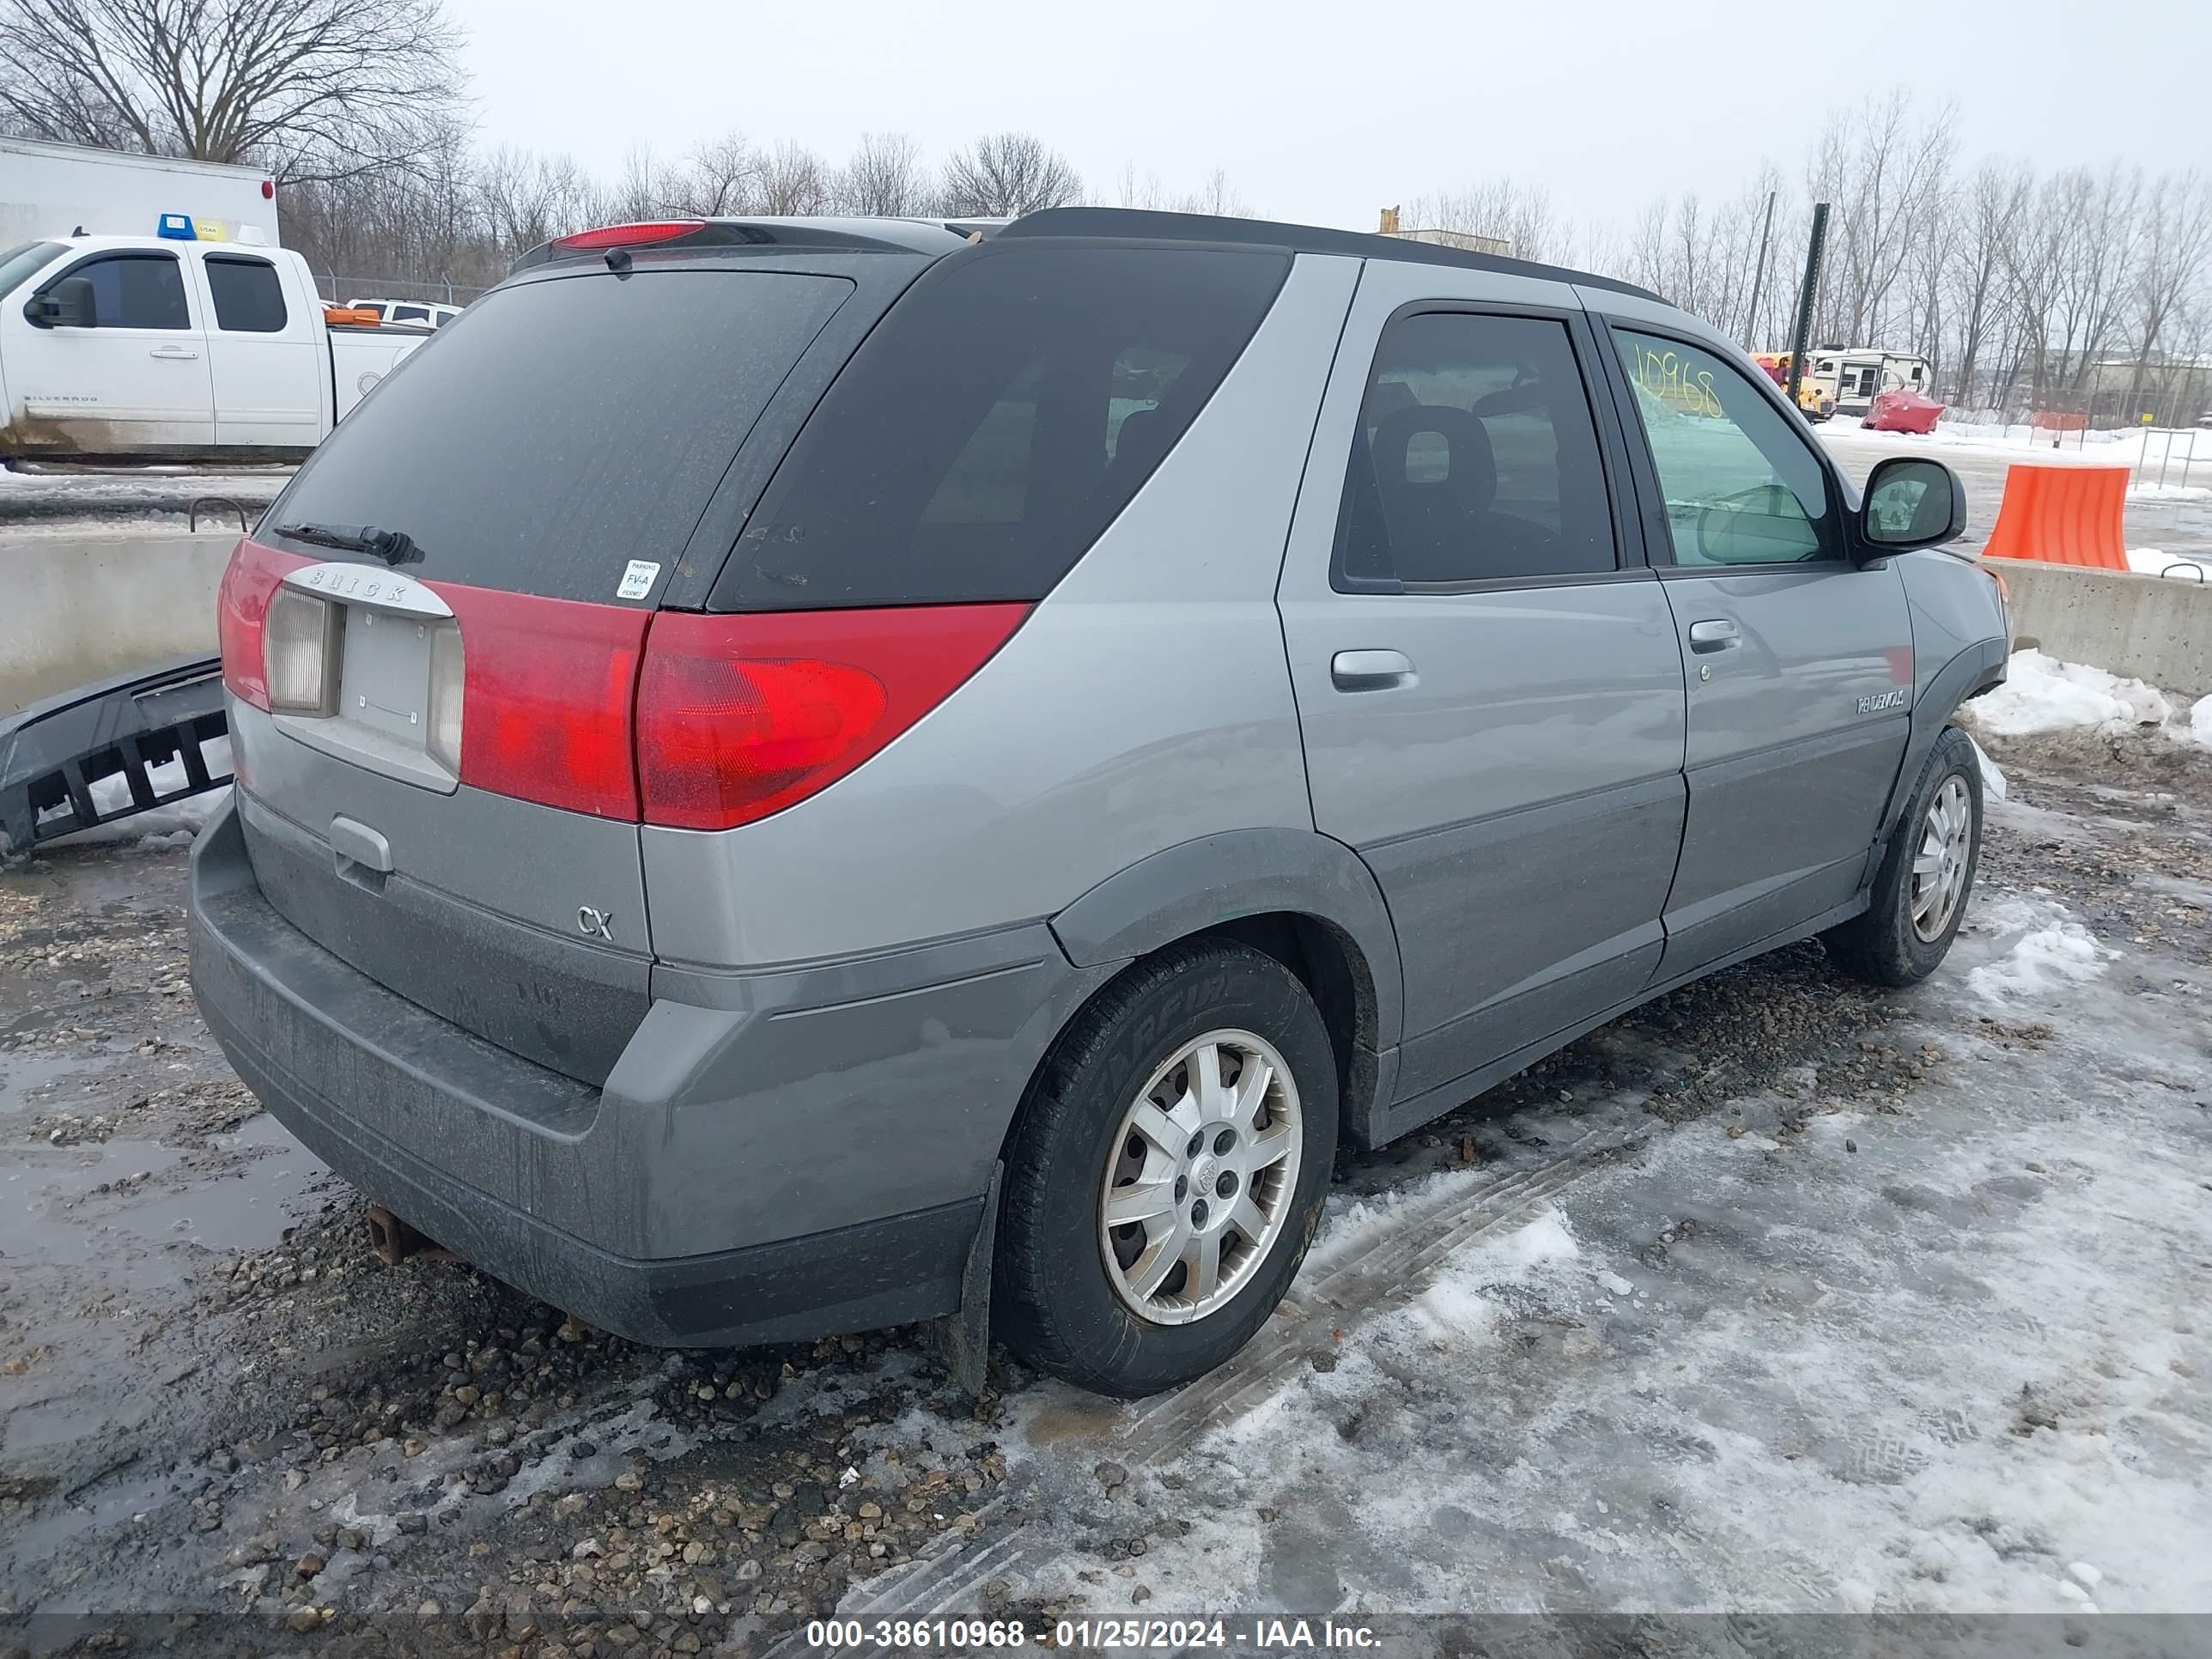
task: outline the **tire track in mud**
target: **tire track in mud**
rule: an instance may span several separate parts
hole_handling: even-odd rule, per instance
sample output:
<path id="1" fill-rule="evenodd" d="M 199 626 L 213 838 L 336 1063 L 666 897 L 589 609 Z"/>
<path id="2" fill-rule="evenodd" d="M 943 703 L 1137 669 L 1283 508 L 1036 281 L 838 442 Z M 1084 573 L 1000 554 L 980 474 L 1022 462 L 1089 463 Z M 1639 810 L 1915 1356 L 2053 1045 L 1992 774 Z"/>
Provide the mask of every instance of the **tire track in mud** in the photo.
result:
<path id="1" fill-rule="evenodd" d="M 1400 1306 L 1425 1286 L 1434 1269 L 1486 1235 L 1508 1230 L 1543 1201 L 1601 1165 L 1668 1131 L 1654 1120 L 1649 1128 L 1594 1127 L 1551 1157 L 1482 1179 L 1480 1170 L 1436 1195 L 1407 1200 L 1389 1221 L 1387 1235 L 1310 1279 L 1292 1282 L 1288 1317 L 1279 1317 L 1223 1368 L 1183 1389 L 1136 1405 L 1128 1419 L 1085 1447 L 1137 1473 L 1170 1463 L 1212 1429 L 1227 1423 L 1272 1396 L 1315 1352 L 1335 1347 L 1337 1336 Z M 864 1620 L 949 1616 L 993 1577 L 1019 1577 L 1057 1555 L 1060 1545 L 1019 1516 L 1036 1478 L 1030 1474 L 980 1510 L 971 1535 L 948 1534 L 933 1551 L 856 1587 L 837 1610 L 840 1618 Z M 766 1650 L 778 1659 L 804 1651 L 802 1632 L 793 1632 Z"/>

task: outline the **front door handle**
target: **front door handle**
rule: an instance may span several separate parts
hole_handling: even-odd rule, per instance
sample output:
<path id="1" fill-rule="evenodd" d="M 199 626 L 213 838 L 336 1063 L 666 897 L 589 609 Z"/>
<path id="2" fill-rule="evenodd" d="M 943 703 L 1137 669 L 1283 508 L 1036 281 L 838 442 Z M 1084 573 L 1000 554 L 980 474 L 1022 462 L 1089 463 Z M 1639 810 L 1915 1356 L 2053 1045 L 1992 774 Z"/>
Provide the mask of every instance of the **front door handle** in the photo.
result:
<path id="1" fill-rule="evenodd" d="M 166 345 L 151 350 L 149 355 L 155 359 L 167 361 L 197 361 L 199 354 L 179 347 Z"/>
<path id="2" fill-rule="evenodd" d="M 1735 622 L 1724 619 L 1711 619 L 1692 623 L 1687 633 L 1692 652 L 1703 653 L 1735 647 L 1740 644 L 1740 629 Z"/>
<path id="3" fill-rule="evenodd" d="M 1382 690 L 1411 684 L 1414 678 L 1412 662 L 1403 653 L 1391 649 L 1358 649 L 1337 652 L 1332 658 L 1330 665 L 1332 682 L 1340 691 L 1356 691 Z"/>

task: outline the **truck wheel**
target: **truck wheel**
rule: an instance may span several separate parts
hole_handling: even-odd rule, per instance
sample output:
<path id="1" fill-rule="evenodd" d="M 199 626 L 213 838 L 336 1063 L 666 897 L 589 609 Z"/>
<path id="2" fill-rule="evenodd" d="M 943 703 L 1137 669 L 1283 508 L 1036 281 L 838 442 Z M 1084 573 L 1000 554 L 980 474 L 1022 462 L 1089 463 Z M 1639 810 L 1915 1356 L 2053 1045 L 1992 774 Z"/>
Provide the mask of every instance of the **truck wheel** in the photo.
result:
<path id="1" fill-rule="evenodd" d="M 1900 988 L 1921 981 L 1943 961 L 1963 921 L 1978 867 L 1984 805 L 1980 772 L 1973 744 L 1962 731 L 1948 726 L 1932 749 L 1875 877 L 1867 912 L 1822 935 L 1831 955 L 1846 972 L 1880 986 Z"/>
<path id="2" fill-rule="evenodd" d="M 1170 948 L 1103 993 L 1062 1036 L 1034 1084 L 1008 1153 L 994 1270 L 994 1320 L 1010 1348 L 1033 1364 L 1081 1387 L 1125 1398 L 1142 1397 L 1201 1376 L 1241 1349 L 1281 1302 L 1318 1221 L 1335 1151 L 1339 1104 L 1334 1053 L 1321 1016 L 1302 984 L 1274 958 L 1241 945 L 1206 939 Z"/>

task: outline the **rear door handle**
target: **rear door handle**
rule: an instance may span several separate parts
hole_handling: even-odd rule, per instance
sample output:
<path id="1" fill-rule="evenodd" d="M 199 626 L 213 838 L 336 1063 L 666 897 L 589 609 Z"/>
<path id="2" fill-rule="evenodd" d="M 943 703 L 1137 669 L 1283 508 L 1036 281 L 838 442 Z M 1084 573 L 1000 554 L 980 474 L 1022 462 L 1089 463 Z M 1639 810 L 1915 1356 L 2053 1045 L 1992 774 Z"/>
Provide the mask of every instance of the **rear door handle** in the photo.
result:
<path id="1" fill-rule="evenodd" d="M 1414 678 L 1413 665 L 1405 654 L 1394 649 L 1363 649 L 1336 652 L 1331 660 L 1331 678 L 1339 690 L 1352 691 L 1382 690 L 1411 684 Z"/>
<path id="2" fill-rule="evenodd" d="M 1691 650 L 1700 653 L 1715 652 L 1737 647 L 1740 643 L 1740 631 L 1736 623 L 1725 619 L 1711 619 L 1692 623 L 1688 632 Z"/>
<path id="3" fill-rule="evenodd" d="M 174 361 L 197 361 L 200 354 L 174 346 L 163 346 L 151 350 L 149 355 L 156 360 Z"/>

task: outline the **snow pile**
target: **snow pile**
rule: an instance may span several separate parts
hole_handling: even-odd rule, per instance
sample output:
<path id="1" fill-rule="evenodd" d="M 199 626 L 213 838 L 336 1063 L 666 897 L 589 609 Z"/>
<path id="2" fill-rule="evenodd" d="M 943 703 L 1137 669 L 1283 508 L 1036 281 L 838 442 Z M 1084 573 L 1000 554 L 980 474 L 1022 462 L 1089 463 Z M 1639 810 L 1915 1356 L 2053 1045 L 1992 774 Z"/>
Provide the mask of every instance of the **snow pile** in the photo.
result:
<path id="1" fill-rule="evenodd" d="M 2212 580 L 2212 559 L 2203 559 L 2168 553 L 2155 548 L 2127 549 L 2126 556 L 2130 571 L 2181 580 Z"/>
<path id="2" fill-rule="evenodd" d="M 2212 501 L 2212 486 L 2145 480 L 2130 485 L 2126 498 L 2132 501 L 2180 502 Z"/>
<path id="3" fill-rule="evenodd" d="M 2179 740 L 2191 741 L 2212 747 L 2212 695 L 2197 700 L 2192 708 L 2186 725 L 2178 721 L 2168 726 L 2168 733 Z"/>
<path id="4" fill-rule="evenodd" d="M 2007 683 L 1970 704 L 1966 711 L 1978 727 L 1993 735 L 2008 737 L 2081 728 L 2118 733 L 2140 726 L 2165 725 L 2174 711 L 2162 693 L 2142 680 L 2118 677 L 2097 668 L 2058 661 L 2037 649 L 2016 650 L 2009 659 Z"/>
<path id="5" fill-rule="evenodd" d="M 1976 931 L 2001 934 L 2018 931 L 2020 935 L 2005 955 L 1970 970 L 1967 985 L 1978 995 L 1995 1004 L 2047 999 L 2053 994 L 2099 978 L 2118 953 L 2104 946 L 2062 905 L 2008 897 L 1989 906 L 1975 920 Z"/>

